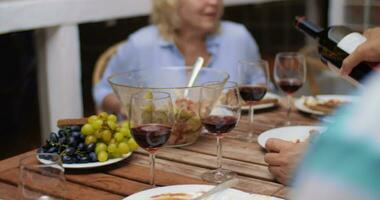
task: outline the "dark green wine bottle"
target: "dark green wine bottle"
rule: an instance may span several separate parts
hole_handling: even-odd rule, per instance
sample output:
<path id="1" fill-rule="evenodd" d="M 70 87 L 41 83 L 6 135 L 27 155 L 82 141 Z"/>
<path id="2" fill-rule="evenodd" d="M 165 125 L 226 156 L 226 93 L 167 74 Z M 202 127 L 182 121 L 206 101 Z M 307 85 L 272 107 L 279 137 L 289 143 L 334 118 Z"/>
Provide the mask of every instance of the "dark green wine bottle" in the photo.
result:
<path id="1" fill-rule="evenodd" d="M 319 52 L 323 60 L 332 63 L 335 67 L 340 68 L 344 59 L 351 53 L 361 44 L 366 41 L 365 37 L 359 33 L 353 31 L 347 27 L 343 26 L 331 26 L 325 29 L 318 26 L 309 21 L 304 17 L 296 17 L 295 22 L 296 28 L 302 31 L 308 35 L 318 40 L 319 46 Z M 373 70 L 370 63 L 363 62 L 356 66 L 348 76 L 361 83 Z"/>

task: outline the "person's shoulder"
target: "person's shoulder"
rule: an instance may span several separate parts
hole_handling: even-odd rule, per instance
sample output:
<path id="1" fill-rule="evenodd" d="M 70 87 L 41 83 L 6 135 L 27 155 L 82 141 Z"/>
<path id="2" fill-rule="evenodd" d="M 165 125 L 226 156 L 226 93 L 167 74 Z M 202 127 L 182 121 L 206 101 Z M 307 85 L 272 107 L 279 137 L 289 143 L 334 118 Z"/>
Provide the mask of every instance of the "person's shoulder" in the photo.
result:
<path id="1" fill-rule="evenodd" d="M 229 37 L 236 35 L 237 36 L 242 36 L 247 35 L 248 31 L 246 27 L 242 24 L 230 21 L 222 21 L 221 24 L 221 30 L 223 34 Z"/>
<path id="2" fill-rule="evenodd" d="M 133 33 L 128 37 L 128 41 L 133 43 L 136 46 L 142 46 L 151 45 L 155 43 L 158 39 L 160 36 L 157 27 L 152 25 L 151 25 L 141 28 Z"/>

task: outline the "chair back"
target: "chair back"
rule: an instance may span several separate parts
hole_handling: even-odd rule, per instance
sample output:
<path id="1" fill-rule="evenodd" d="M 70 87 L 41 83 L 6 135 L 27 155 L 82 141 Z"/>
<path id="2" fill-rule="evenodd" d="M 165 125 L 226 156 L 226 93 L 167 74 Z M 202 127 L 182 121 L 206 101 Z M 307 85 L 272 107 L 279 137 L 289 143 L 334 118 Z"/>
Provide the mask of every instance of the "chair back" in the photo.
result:
<path id="1" fill-rule="evenodd" d="M 119 46 L 126 41 L 122 41 L 120 42 L 119 42 L 106 49 L 99 57 L 96 62 L 92 76 L 92 87 L 94 87 L 102 78 L 104 72 L 108 63 L 112 56 L 116 53 Z"/>

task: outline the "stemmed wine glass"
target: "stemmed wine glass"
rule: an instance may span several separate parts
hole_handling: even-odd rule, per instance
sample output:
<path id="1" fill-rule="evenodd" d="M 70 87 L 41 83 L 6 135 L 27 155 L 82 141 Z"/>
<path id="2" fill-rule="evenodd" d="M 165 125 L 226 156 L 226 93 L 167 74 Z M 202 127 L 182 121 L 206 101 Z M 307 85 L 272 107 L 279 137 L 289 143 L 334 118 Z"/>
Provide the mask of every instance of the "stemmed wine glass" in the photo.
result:
<path id="1" fill-rule="evenodd" d="M 207 172 L 202 175 L 203 180 L 214 183 L 220 183 L 230 179 L 236 176 L 236 174 L 226 169 L 222 169 L 222 145 L 221 140 L 225 134 L 231 131 L 237 124 L 240 118 L 241 109 L 240 102 L 240 98 L 238 88 L 238 84 L 235 82 L 227 82 L 224 87 L 221 86 L 215 82 L 209 82 L 202 85 L 200 99 L 200 115 L 202 123 L 205 128 L 210 134 L 215 136 L 217 141 L 217 169 Z"/>
<path id="2" fill-rule="evenodd" d="M 165 92 L 147 91 L 139 92 L 132 95 L 129 114 L 129 121 L 131 129 L 131 133 L 137 144 L 149 153 L 150 157 L 150 170 L 151 176 L 150 183 L 154 188 L 155 184 L 155 175 L 154 171 L 155 165 L 155 154 L 159 148 L 163 146 L 168 140 L 171 134 L 174 121 L 172 100 L 170 94 Z"/>
<path id="3" fill-rule="evenodd" d="M 281 52 L 276 55 L 274 67 L 274 79 L 279 88 L 286 94 L 288 100 L 287 119 L 283 125 L 287 126 L 291 125 L 290 119 L 291 105 L 293 94 L 302 87 L 306 79 L 306 64 L 304 56 L 302 54 L 295 52 Z"/>
<path id="4" fill-rule="evenodd" d="M 64 174 L 64 170 L 60 156 L 58 154 L 46 153 L 35 153 L 22 157 L 19 161 L 19 167 L 20 173 L 18 186 L 19 190 L 20 199 L 42 199 L 53 200 L 64 199 L 67 194 L 66 186 L 66 182 Z M 42 162 L 44 163 L 38 163 L 37 158 Z"/>
<path id="5" fill-rule="evenodd" d="M 267 88 L 269 84 L 269 65 L 267 61 L 263 60 L 242 60 L 238 62 L 239 86 L 239 91 L 242 99 L 248 104 L 249 108 L 249 118 L 250 116 L 248 135 L 241 136 L 243 137 L 241 138 L 249 142 L 254 142 L 253 126 L 254 108 L 254 103 L 261 100 L 265 95 L 267 91 Z"/>

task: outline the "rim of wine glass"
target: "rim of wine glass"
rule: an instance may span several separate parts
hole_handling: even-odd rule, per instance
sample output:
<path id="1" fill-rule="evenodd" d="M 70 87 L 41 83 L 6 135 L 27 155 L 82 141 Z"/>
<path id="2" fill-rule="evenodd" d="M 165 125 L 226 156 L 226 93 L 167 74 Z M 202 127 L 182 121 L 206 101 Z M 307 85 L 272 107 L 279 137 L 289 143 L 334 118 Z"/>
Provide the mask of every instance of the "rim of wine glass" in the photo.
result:
<path id="1" fill-rule="evenodd" d="M 146 101 L 159 100 L 160 100 L 168 98 L 172 98 L 171 97 L 170 93 L 161 91 L 151 91 L 152 93 L 161 94 L 165 96 L 159 97 L 155 97 L 157 96 L 153 95 L 153 98 L 145 98 L 144 96 L 146 93 L 146 91 L 141 91 L 139 92 L 133 93 L 131 97 L 131 99 L 142 99 Z"/>
<path id="2" fill-rule="evenodd" d="M 59 154 L 53 153 L 34 153 L 34 154 L 22 156 L 19 160 L 19 167 L 30 166 L 46 166 L 46 167 L 50 166 L 54 167 L 59 166 L 60 170 L 61 168 L 64 172 L 63 163 Z M 47 160 L 48 162 L 44 163 L 46 162 L 41 163 L 39 159 L 43 159 L 41 158 L 39 157 L 43 155 L 50 156 L 55 156 L 59 159 L 57 161 Z M 33 158 L 33 157 L 37 159 L 38 163 L 22 163 L 22 161 L 27 159 L 29 158 Z M 45 160 L 47 159 L 44 159 Z"/>
<path id="3" fill-rule="evenodd" d="M 113 82 L 113 78 L 122 76 L 128 74 L 141 71 L 145 71 L 152 70 L 151 68 L 142 68 L 140 69 L 132 70 L 127 72 L 115 73 L 111 75 L 107 78 L 108 82 L 112 85 L 113 85 L 132 88 L 139 89 L 182 89 L 197 88 L 201 88 L 202 84 L 189 87 L 185 86 L 181 87 L 153 87 L 133 86 L 125 84 L 117 83 Z M 219 83 L 223 82 L 226 82 L 230 77 L 229 73 L 228 73 L 224 71 L 215 69 L 207 68 L 201 68 L 200 72 L 203 71 L 213 71 L 224 75 L 224 79 L 221 81 L 214 81 Z M 193 68 L 194 67 L 186 66 L 170 66 L 166 67 L 160 67 L 155 69 L 157 69 L 179 70 L 192 70 Z"/>
<path id="4" fill-rule="evenodd" d="M 300 57 L 304 59 L 305 59 L 305 58 L 304 54 L 303 54 L 299 52 L 294 52 L 291 51 L 287 52 L 280 52 L 276 54 L 276 57 L 293 57 L 295 56 Z"/>
<path id="5" fill-rule="evenodd" d="M 261 59 L 255 59 L 251 60 L 239 60 L 238 63 L 243 64 L 254 64 L 258 63 L 263 64 L 267 66 L 269 66 L 269 62 L 267 60 Z"/>
<path id="6" fill-rule="evenodd" d="M 267 60 L 263 59 L 255 59 L 253 60 L 240 60 L 238 61 L 239 65 L 246 64 L 261 64 L 263 67 L 265 71 L 264 74 L 266 78 L 266 85 L 269 86 L 270 82 L 270 77 L 269 62 Z M 239 76 L 241 76 L 240 72 L 241 73 L 242 73 L 239 68 L 238 71 Z M 240 83 L 237 84 L 240 85 Z"/>

